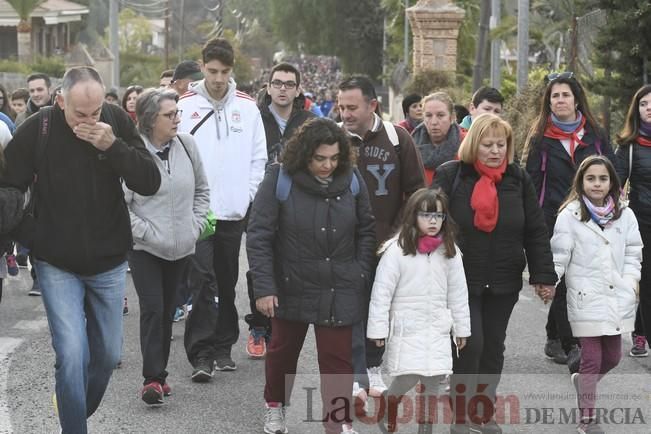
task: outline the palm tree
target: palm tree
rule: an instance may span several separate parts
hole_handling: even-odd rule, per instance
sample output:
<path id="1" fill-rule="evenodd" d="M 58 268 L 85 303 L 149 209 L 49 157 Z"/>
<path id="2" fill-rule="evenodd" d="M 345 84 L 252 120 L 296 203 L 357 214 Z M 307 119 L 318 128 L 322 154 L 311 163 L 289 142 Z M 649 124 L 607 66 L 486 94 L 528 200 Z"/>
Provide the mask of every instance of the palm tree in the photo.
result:
<path id="1" fill-rule="evenodd" d="M 31 15 L 38 6 L 46 0 L 6 0 L 19 15 L 20 20 L 17 26 L 18 57 L 20 62 L 29 62 L 32 60 L 31 39 Z"/>

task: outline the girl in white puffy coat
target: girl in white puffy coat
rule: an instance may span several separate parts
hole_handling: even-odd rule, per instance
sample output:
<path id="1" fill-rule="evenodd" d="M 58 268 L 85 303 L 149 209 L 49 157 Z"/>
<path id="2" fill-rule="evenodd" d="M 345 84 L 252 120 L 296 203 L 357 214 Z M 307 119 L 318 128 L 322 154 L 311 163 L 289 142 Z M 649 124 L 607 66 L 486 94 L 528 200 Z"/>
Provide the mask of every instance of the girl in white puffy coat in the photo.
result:
<path id="1" fill-rule="evenodd" d="M 608 159 L 599 156 L 585 158 L 577 171 L 570 195 L 562 207 L 555 225 L 551 243 L 556 271 L 559 279 L 564 275 L 566 280 L 568 317 L 574 336 L 579 338 L 581 346 L 581 359 L 579 372 L 572 375 L 571 380 L 577 392 L 581 421 L 577 429 L 579 433 L 598 433 L 603 432 L 595 419 L 595 402 L 597 382 L 620 362 L 622 351 L 621 335 L 634 329 L 636 301 L 636 286 L 640 278 L 642 251 L 642 242 L 634 212 L 620 202 L 620 184 L 614 168 Z"/>
<path id="2" fill-rule="evenodd" d="M 420 189 L 411 196 L 406 205 L 400 231 L 397 236 L 387 241 L 380 250 L 382 256 L 377 269 L 370 302 L 367 336 L 379 346 L 387 345 L 387 365 L 389 373 L 394 379 L 387 393 L 389 400 L 389 431 L 395 429 L 395 418 L 400 398 L 420 382 L 419 393 L 424 396 L 436 395 L 439 383 L 444 376 L 452 373 L 452 360 L 450 334 L 454 335 L 457 351 L 463 348 L 470 333 L 470 322 L 467 286 L 460 252 L 454 243 L 453 225 L 447 213 L 447 199 L 443 193 L 435 190 Z M 421 414 L 419 432 L 431 432 L 432 427 Z"/>

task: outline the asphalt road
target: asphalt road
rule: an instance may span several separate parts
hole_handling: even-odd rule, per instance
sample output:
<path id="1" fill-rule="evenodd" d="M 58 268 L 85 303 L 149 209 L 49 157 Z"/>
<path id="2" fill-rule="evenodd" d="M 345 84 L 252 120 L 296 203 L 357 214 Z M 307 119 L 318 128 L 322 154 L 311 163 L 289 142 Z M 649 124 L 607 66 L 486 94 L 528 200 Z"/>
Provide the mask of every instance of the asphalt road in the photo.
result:
<path id="1" fill-rule="evenodd" d="M 264 406 L 262 394 L 264 383 L 264 361 L 247 359 L 244 349 L 247 335 L 246 323 L 240 322 L 241 336 L 233 350 L 233 357 L 239 368 L 234 372 L 217 373 L 209 384 L 193 384 L 190 379 L 191 369 L 183 349 L 184 322 L 176 322 L 168 371 L 173 393 L 160 408 L 149 408 L 138 397 L 141 384 L 141 357 L 139 348 L 137 296 L 129 277 L 127 292 L 131 314 L 125 317 L 124 354 L 122 368 L 115 371 L 101 407 L 89 422 L 90 433 L 262 433 Z M 59 427 L 52 403 L 54 387 L 54 358 L 41 298 L 26 296 L 31 283 L 28 271 L 21 269 L 20 275 L 6 280 L 0 311 L 0 433 L 59 433 Z M 498 393 L 503 399 L 505 412 L 503 428 L 505 433 L 576 433 L 571 411 L 576 398 L 566 368 L 545 359 L 542 351 L 547 307 L 533 295 L 532 289 L 526 285 L 509 324 L 504 372 Z M 619 366 L 600 383 L 597 407 L 605 407 L 602 424 L 608 433 L 651 433 L 651 358 L 632 358 L 625 355 Z M 315 421 L 320 408 L 318 400 L 318 373 L 314 341 L 310 330 L 299 364 L 299 376 L 287 417 L 290 433 L 321 433 L 320 424 Z M 245 282 L 246 261 L 243 256 L 237 292 L 240 317 L 247 313 L 248 303 Z M 400 433 L 416 433 L 413 413 L 405 405 L 399 423 Z M 435 432 L 448 433 L 444 410 L 438 405 Z M 382 432 L 373 421 L 365 420 L 354 427 L 361 433 Z M 625 337 L 624 350 L 628 354 L 631 337 Z M 412 394 L 411 402 L 421 402 Z"/>

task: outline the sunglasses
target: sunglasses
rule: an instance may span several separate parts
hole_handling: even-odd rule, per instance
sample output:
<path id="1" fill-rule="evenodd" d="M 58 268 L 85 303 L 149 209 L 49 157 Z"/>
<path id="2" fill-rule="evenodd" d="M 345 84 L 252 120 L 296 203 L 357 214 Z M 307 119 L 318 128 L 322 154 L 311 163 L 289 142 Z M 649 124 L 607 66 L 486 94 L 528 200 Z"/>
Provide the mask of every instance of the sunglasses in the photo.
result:
<path id="1" fill-rule="evenodd" d="M 428 221 L 436 220 L 445 221 L 447 215 L 446 213 L 436 212 L 429 212 L 419 211 L 417 215 L 419 216 L 417 217 L 424 219 Z"/>
<path id="2" fill-rule="evenodd" d="M 552 82 L 556 80 L 563 79 L 568 80 L 574 78 L 574 72 L 570 71 L 566 71 L 566 72 L 555 73 L 551 73 L 546 76 L 546 82 L 548 83 Z"/>

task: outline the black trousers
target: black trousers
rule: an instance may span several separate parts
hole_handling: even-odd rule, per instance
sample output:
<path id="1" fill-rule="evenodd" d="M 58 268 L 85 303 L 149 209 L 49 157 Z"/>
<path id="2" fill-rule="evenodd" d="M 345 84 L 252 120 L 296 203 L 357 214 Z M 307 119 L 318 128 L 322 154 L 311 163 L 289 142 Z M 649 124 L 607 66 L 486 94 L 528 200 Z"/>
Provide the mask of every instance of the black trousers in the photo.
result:
<path id="1" fill-rule="evenodd" d="M 143 360 L 142 374 L 144 378 L 144 385 L 156 380 L 163 385 L 168 374 L 166 370 L 169 357 L 175 301 L 176 289 L 182 277 L 187 258 L 180 259 L 175 261 L 167 261 L 144 251 L 132 251 L 129 255 L 129 262 L 136 291 L 138 295 L 140 310 L 140 341 Z"/>
<path id="2" fill-rule="evenodd" d="M 494 408 L 481 409 L 457 408 L 455 404 L 458 395 L 462 395 L 466 404 L 472 402 L 481 402 L 481 400 L 471 400 L 476 395 L 485 395 L 490 403 L 495 404 L 496 390 L 500 380 L 504 362 L 506 331 L 510 317 L 519 296 L 517 291 L 511 294 L 501 295 L 486 294 L 479 296 L 469 294 L 469 306 L 471 322 L 471 335 L 467 340 L 466 346 L 456 356 L 456 347 L 453 346 L 453 374 L 450 379 L 450 395 L 456 422 L 461 423 L 465 420 L 477 421 L 468 417 L 478 415 L 484 421 L 490 419 L 494 413 Z"/>
<path id="3" fill-rule="evenodd" d="M 644 244 L 643 251 L 643 259 L 641 273 L 641 279 L 639 283 L 639 310 L 642 322 L 642 327 L 648 342 L 651 342 L 651 229 L 641 228 L 640 230 Z"/>
<path id="4" fill-rule="evenodd" d="M 186 319 L 184 339 L 186 354 L 190 362 L 194 367 L 199 358 L 214 359 L 216 332 L 218 325 L 218 305 L 216 300 L 218 296 L 217 283 L 213 267 L 213 246 L 215 240 L 211 237 L 197 242 L 195 254 L 190 256 L 187 269 L 189 286 L 192 290 L 192 308 Z"/>
<path id="5" fill-rule="evenodd" d="M 547 337 L 550 339 L 560 339 L 563 349 L 567 354 L 574 345 L 578 345 L 578 339 L 574 338 L 568 318 L 567 307 L 567 289 L 564 276 L 557 286 L 556 291 L 548 312 L 548 320 L 546 325 Z"/>
<path id="6" fill-rule="evenodd" d="M 185 344 L 190 362 L 194 363 L 198 354 L 207 357 L 216 357 L 222 355 L 230 355 L 231 347 L 238 340 L 239 332 L 238 314 L 235 304 L 235 289 L 239 272 L 239 257 L 241 241 L 244 227 L 244 220 L 236 221 L 226 221 L 218 220 L 216 226 L 215 234 L 206 241 L 212 241 L 202 253 L 197 252 L 194 256 L 205 256 L 192 262 L 195 264 L 203 262 L 202 269 L 206 265 L 207 257 L 212 255 L 212 267 L 218 295 L 217 310 L 217 318 L 215 318 L 212 306 L 216 303 L 211 295 L 215 288 L 205 282 L 207 275 L 203 269 L 203 284 L 198 287 L 193 286 L 193 297 L 192 310 L 186 323 Z"/>

